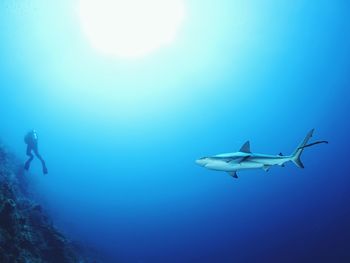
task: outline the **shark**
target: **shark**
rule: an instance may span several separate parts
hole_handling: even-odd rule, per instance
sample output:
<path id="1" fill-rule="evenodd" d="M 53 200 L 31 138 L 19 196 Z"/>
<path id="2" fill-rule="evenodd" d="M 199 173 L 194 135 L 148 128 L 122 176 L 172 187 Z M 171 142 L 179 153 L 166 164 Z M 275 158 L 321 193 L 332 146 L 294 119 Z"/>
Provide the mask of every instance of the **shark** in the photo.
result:
<path id="1" fill-rule="evenodd" d="M 250 141 L 245 142 L 238 152 L 225 153 L 207 157 L 202 157 L 194 161 L 197 163 L 197 164 L 208 169 L 213 170 L 226 172 L 234 178 L 238 178 L 237 171 L 256 169 L 262 169 L 267 172 L 273 166 L 280 166 L 284 167 L 287 162 L 293 162 L 296 166 L 300 168 L 304 168 L 304 165 L 301 160 L 301 156 L 305 148 L 310 147 L 317 144 L 326 143 L 328 144 L 328 141 L 317 141 L 313 143 L 308 143 L 314 132 L 314 128 L 307 133 L 305 137 L 299 144 L 292 154 L 288 155 L 284 155 L 281 153 L 277 155 L 271 155 L 265 154 L 253 153 L 250 148 Z"/>

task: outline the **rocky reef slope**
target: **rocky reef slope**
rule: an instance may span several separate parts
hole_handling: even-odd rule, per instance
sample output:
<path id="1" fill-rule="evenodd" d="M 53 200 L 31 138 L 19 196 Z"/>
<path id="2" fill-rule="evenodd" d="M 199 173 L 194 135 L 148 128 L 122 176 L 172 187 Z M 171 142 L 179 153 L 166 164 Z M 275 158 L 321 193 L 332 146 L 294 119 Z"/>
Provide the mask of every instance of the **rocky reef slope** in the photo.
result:
<path id="1" fill-rule="evenodd" d="M 45 213 L 40 205 L 34 201 L 28 191 L 28 182 L 24 174 L 21 164 L 17 158 L 0 145 L 0 263 L 65 263 L 78 262 L 83 263 L 98 262 L 83 255 L 82 250 L 76 245 L 71 242 L 56 229 L 50 219 Z"/>

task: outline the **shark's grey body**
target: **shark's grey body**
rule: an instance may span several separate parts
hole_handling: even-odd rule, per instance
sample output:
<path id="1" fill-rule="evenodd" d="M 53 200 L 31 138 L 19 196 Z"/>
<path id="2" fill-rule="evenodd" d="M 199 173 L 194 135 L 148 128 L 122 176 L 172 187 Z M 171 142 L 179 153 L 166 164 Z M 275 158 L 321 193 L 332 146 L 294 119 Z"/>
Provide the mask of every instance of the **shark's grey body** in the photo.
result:
<path id="1" fill-rule="evenodd" d="M 253 169 L 257 169 L 261 168 L 268 172 L 270 167 L 275 165 L 284 166 L 284 164 L 290 161 L 294 162 L 299 168 L 305 168 L 301 161 L 300 157 L 304 149 L 309 146 L 319 143 L 326 143 L 326 141 L 318 142 L 308 145 L 307 144 L 310 138 L 312 137 L 314 129 L 312 129 L 306 136 L 296 149 L 291 155 L 285 156 L 281 154 L 277 155 L 271 155 L 252 153 L 250 150 L 250 145 L 249 140 L 244 144 L 238 152 L 220 154 L 208 157 L 203 157 L 196 160 L 197 164 L 206 168 L 213 170 L 228 172 L 233 178 L 238 178 L 237 171 L 244 170 Z"/>

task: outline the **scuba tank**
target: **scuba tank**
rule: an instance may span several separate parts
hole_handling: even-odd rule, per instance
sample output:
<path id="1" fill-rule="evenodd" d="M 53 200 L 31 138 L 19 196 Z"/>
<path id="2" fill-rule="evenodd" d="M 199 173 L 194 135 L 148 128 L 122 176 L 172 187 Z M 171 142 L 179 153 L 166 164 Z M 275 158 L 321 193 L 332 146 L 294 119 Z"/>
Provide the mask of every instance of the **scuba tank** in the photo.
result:
<path id="1" fill-rule="evenodd" d="M 33 130 L 29 132 L 25 135 L 24 140 L 24 142 L 27 144 L 33 144 L 37 142 L 38 138 L 35 130 Z"/>

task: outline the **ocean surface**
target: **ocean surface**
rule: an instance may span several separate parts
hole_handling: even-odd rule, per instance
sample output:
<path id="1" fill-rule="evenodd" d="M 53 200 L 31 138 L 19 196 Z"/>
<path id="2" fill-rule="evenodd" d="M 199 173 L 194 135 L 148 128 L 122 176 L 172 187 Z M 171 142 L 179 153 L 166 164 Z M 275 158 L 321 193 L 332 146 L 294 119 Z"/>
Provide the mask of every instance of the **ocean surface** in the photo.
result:
<path id="1" fill-rule="evenodd" d="M 34 192 L 57 226 L 69 237 L 95 249 L 109 258 L 110 262 L 141 263 L 203 263 L 298 262 L 350 262 L 350 174 L 349 170 L 350 126 L 350 42 L 349 1 L 306 1 L 248 0 L 186 1 L 186 19 L 174 43 L 139 59 L 121 59 L 101 54 L 90 45 L 82 31 L 76 13 L 76 1 L 2 0 L 0 7 L 0 139 L 24 161 L 26 157 L 23 137 L 29 129 L 36 128 L 39 138 L 39 148 L 50 172 L 43 176 L 39 160 L 35 160 L 28 175 Z M 195 160 L 202 156 L 237 151 L 246 140 L 250 140 L 252 152 L 275 154 L 290 154 L 311 128 L 315 128 L 313 140 L 328 140 L 329 144 L 306 148 L 302 158 L 306 169 L 299 169 L 291 162 L 285 167 L 272 167 L 269 172 L 258 170 L 240 172 L 238 181 L 223 172 L 210 171 L 195 164 Z"/>

